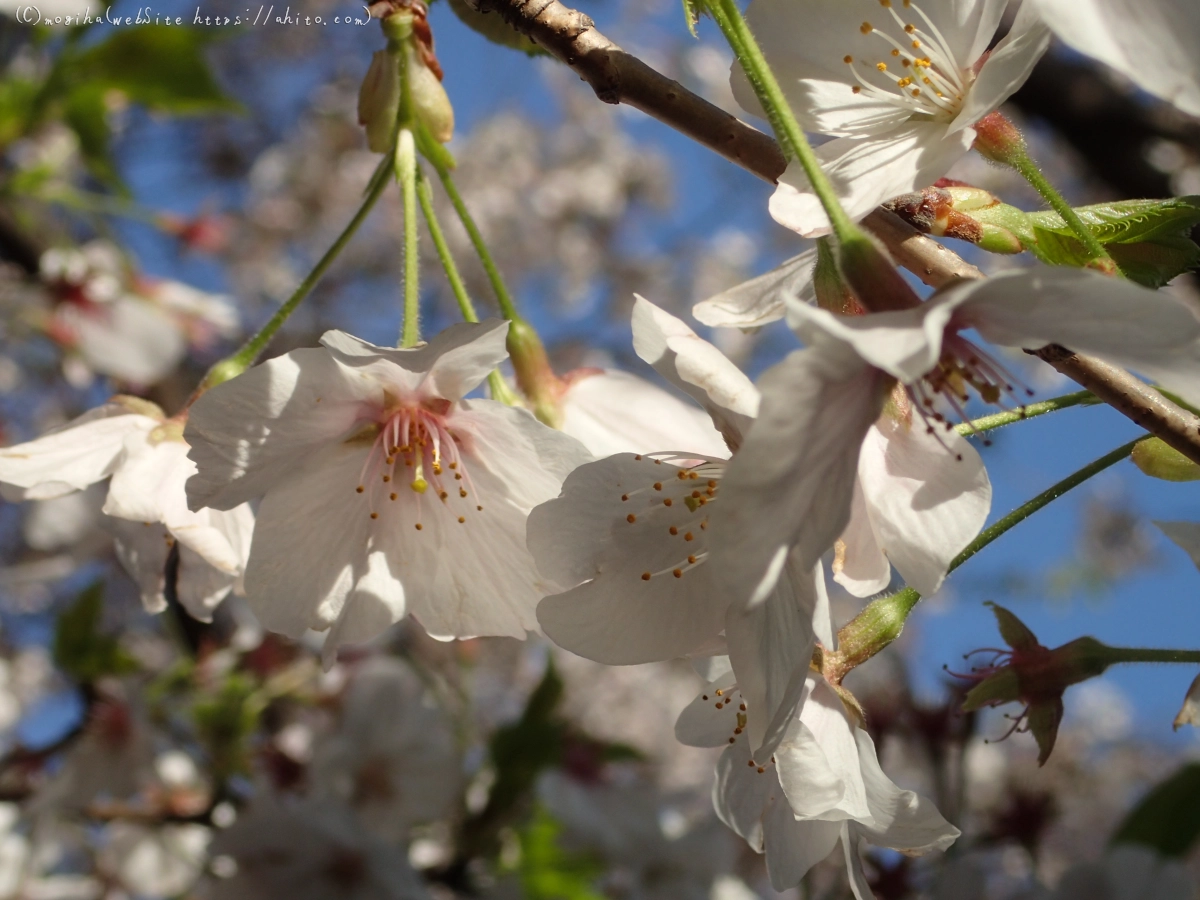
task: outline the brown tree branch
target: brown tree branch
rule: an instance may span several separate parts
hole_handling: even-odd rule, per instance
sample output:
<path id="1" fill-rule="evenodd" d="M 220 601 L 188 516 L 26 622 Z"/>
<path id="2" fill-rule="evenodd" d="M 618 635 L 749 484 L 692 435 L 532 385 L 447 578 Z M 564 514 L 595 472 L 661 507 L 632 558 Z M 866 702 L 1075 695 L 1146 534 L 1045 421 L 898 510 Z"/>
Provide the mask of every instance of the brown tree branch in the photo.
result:
<path id="1" fill-rule="evenodd" d="M 480 12 L 495 14 L 575 71 L 605 103 L 631 105 L 773 184 L 785 171 L 787 163 L 775 139 L 735 118 L 629 54 L 598 31 L 590 17 L 555 0 L 467 0 Z M 1194 461 L 1200 464 L 1200 418 L 1171 402 L 1150 386 L 1117 367 L 1054 345 L 1034 354 Z M 943 245 L 923 235 L 891 213 L 876 208 L 862 223 L 886 245 L 896 262 L 936 289 L 959 279 L 982 278 L 983 274 Z"/>

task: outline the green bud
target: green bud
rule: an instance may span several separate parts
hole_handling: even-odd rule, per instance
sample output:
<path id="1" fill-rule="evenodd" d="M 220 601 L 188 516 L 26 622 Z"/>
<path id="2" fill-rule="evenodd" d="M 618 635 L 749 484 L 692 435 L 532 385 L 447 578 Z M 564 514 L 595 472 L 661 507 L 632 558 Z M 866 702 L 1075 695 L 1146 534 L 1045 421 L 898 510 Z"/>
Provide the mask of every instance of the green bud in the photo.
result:
<path id="1" fill-rule="evenodd" d="M 1139 442 L 1134 448 L 1131 454 L 1132 461 L 1145 475 L 1165 481 L 1183 482 L 1200 480 L 1200 466 L 1158 438 L 1152 437 Z"/>
<path id="2" fill-rule="evenodd" d="M 561 422 L 560 399 L 563 389 L 563 384 L 551 367 L 545 350 L 535 329 L 523 319 L 510 320 L 507 338 L 507 347 L 519 388 L 530 401 L 532 410 L 541 422 L 552 427 L 558 427 Z"/>
<path id="3" fill-rule="evenodd" d="M 360 89 L 358 104 L 358 120 L 366 129 L 369 150 L 375 153 L 385 153 L 390 149 L 399 112 L 401 93 L 399 55 L 389 50 L 382 50 L 375 53 Z"/>
<path id="4" fill-rule="evenodd" d="M 818 306 L 826 310 L 845 315 L 856 315 L 864 313 L 850 289 L 843 279 L 836 263 L 830 239 L 821 237 L 817 242 L 818 255 L 813 274 L 814 289 Z"/>
<path id="5" fill-rule="evenodd" d="M 441 144 L 450 142 L 454 131 L 454 112 L 453 107 L 438 75 L 425 64 L 419 51 L 415 49 L 408 53 L 408 71 L 409 84 L 416 116 L 428 129 L 432 137 Z"/>
<path id="6" fill-rule="evenodd" d="M 243 373 L 247 369 L 247 364 L 235 357 L 231 357 L 214 364 L 208 372 L 202 382 L 200 387 L 201 391 L 209 389 L 225 382 Z"/>

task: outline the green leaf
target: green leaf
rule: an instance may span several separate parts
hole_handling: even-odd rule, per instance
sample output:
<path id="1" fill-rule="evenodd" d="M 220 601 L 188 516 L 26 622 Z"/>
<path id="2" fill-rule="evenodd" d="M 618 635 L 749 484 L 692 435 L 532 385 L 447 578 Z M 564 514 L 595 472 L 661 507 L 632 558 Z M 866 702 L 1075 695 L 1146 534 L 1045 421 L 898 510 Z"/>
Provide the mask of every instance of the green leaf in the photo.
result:
<path id="1" fill-rule="evenodd" d="M 102 90 L 119 90 L 132 101 L 153 109 L 179 114 L 192 114 L 239 109 L 239 105 L 222 91 L 212 75 L 204 56 L 204 49 L 212 37 L 211 30 L 178 26 L 145 25 L 117 31 L 105 41 L 83 51 L 72 61 L 70 77 Z"/>
<path id="2" fill-rule="evenodd" d="M 682 0 L 683 10 L 687 27 L 689 32 L 693 38 L 699 38 L 697 27 L 700 18 L 701 10 L 700 0 Z"/>
<path id="3" fill-rule="evenodd" d="M 214 772 L 219 783 L 234 774 L 250 770 L 247 756 L 248 738 L 257 727 L 261 705 L 255 702 L 256 687 L 252 679 L 243 674 L 235 672 L 227 676 L 214 692 L 197 700 L 191 709 L 198 734 L 205 745 L 212 762 Z"/>
<path id="4" fill-rule="evenodd" d="M 488 810 L 495 814 L 508 810 L 524 795 L 531 790 L 538 774 L 559 762 L 567 724 L 555 713 L 563 692 L 563 684 L 551 662 L 547 668 L 542 680 L 531 695 L 519 721 L 496 730 L 491 742 L 491 758 L 496 771 L 496 779 L 489 796 Z"/>
<path id="5" fill-rule="evenodd" d="M 1165 237 L 1173 237 L 1188 233 L 1195 225 L 1200 224 L 1200 195 L 1165 199 L 1138 199 L 1078 207 L 1075 211 L 1101 243 L 1135 243 Z M 1037 226 L 1066 236 L 1072 232 L 1056 213 L 1048 211 L 1028 213 L 1030 220 Z"/>
<path id="6" fill-rule="evenodd" d="M 1190 238 L 1183 236 L 1159 236 L 1139 243 L 1112 243 L 1107 245 L 1107 249 L 1127 277 L 1145 286 L 1153 288 L 1161 287 L 1180 274 L 1200 265 L 1200 248 Z"/>
<path id="7" fill-rule="evenodd" d="M 1148 846 L 1169 857 L 1182 857 L 1188 854 L 1200 833 L 1200 763 L 1189 763 L 1152 789 L 1127 816 L 1112 836 L 1110 844 L 1133 843 Z"/>
<path id="8" fill-rule="evenodd" d="M 519 872 L 523 897 L 527 900 L 603 900 L 604 896 L 593 888 L 604 868 L 596 861 L 583 854 L 569 853 L 560 846 L 558 840 L 562 827 L 545 809 L 539 807 L 531 820 L 519 834 L 521 853 Z"/>
<path id="9" fill-rule="evenodd" d="M 82 592 L 76 601 L 58 616 L 53 643 L 53 657 L 57 666 L 73 679 L 84 684 L 91 683 L 103 676 L 126 674 L 137 670 L 136 662 L 120 648 L 117 638 L 100 632 L 100 622 L 103 608 L 104 588 L 102 582 L 97 582 Z"/>
<path id="10" fill-rule="evenodd" d="M 1070 234 L 1064 235 L 1057 232 L 1034 224 L 1033 229 L 1035 240 L 1029 247 L 1036 257 L 1047 264 L 1083 267 L 1093 258 L 1080 241 Z"/>
<path id="11" fill-rule="evenodd" d="M 449 6 L 460 20 L 470 28 L 493 43 L 523 52 L 530 56 L 547 55 L 545 51 L 535 42 L 509 25 L 497 14 L 485 14 L 474 9 L 464 0 L 449 0 Z"/>

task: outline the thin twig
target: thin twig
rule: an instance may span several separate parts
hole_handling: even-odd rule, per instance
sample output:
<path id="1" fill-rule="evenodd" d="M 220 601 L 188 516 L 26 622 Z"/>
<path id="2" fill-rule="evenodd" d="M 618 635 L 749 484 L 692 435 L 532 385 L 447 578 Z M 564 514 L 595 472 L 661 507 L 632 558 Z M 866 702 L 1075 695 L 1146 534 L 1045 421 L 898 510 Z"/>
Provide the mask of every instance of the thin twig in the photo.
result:
<path id="1" fill-rule="evenodd" d="M 533 40 L 577 73 L 605 103 L 631 105 L 773 184 L 786 170 L 786 162 L 776 140 L 725 112 L 628 53 L 598 31 L 590 17 L 555 0 L 468 0 L 478 11 L 497 14 L 507 24 Z M 1174 404 L 1144 382 L 1105 362 L 1051 345 L 1034 354 L 1190 459 L 1200 464 L 1200 418 Z M 862 223 L 883 242 L 896 262 L 936 289 L 959 279 L 983 278 L 984 274 L 939 243 L 923 235 L 892 214 L 877 208 Z"/>

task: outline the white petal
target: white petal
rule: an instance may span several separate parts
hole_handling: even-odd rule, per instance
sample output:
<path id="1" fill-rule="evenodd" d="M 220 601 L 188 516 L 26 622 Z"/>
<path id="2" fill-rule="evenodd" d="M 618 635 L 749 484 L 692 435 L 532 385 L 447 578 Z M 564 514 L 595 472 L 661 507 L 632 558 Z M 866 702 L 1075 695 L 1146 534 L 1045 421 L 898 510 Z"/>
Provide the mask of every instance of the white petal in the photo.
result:
<path id="1" fill-rule="evenodd" d="M 448 421 L 451 431 L 465 441 L 464 451 L 472 457 L 473 472 L 481 466 L 489 470 L 501 483 L 503 492 L 516 506 L 526 511 L 557 496 L 566 477 L 577 468 L 591 461 L 591 455 L 581 443 L 572 437 L 542 424 L 527 410 L 509 407 L 494 400 L 462 400 L 451 413 Z"/>
<path id="2" fill-rule="evenodd" d="M 331 668 L 337 657 L 337 651 L 342 644 L 364 642 L 380 634 L 401 618 L 407 610 L 404 585 L 392 575 L 385 552 L 374 550 L 367 554 L 365 571 L 361 572 L 344 602 L 341 613 L 330 628 L 322 647 L 322 662 L 325 669 Z"/>
<path id="3" fill-rule="evenodd" d="M 839 538 L 839 543 L 832 567 L 834 580 L 856 597 L 869 597 L 885 589 L 891 581 L 891 565 L 876 536 L 863 494 L 861 478 L 855 480 L 849 522 Z M 863 454 L 871 440 L 874 425 L 868 432 L 863 448 Z M 863 459 L 860 454 L 860 468 Z"/>
<path id="4" fill-rule="evenodd" d="M 1162 521 L 1156 520 L 1152 523 L 1157 527 L 1174 543 L 1188 555 L 1196 566 L 1200 569 L 1200 522 L 1178 521 Z"/>
<path id="5" fill-rule="evenodd" d="M 1146 91 L 1172 103 L 1193 116 L 1200 116 L 1200 15 L 1200 6 L 1191 0 L 1156 0 L 1150 3 L 1139 0 L 1037 0 L 1033 4 L 1060 39 L 1077 51 L 1106 63 Z"/>
<path id="6" fill-rule="evenodd" d="M 289 476 L 328 441 L 341 439 L 360 418 L 363 404 L 373 400 L 382 404 L 384 387 L 377 381 L 339 363 L 326 349 L 300 349 L 261 363 L 241 375 L 204 393 L 191 407 L 184 435 L 199 472 L 187 482 L 187 498 L 193 510 L 206 506 L 226 510 L 264 494 L 273 484 Z"/>
<path id="7" fill-rule="evenodd" d="M 930 434 L 923 422 L 893 422 L 885 417 L 866 434 L 857 473 L 878 543 L 908 585 L 927 597 L 940 587 L 951 561 L 979 534 L 990 510 L 992 487 L 982 460 L 967 440 L 953 431 Z"/>
<path id="8" fill-rule="evenodd" d="M 806 303 L 816 303 L 813 275 L 818 253 L 814 248 L 792 258 L 768 272 L 733 287 L 696 304 L 693 308 L 693 314 L 698 321 L 713 327 L 729 327 L 750 328 L 759 327 L 782 318 L 785 311 L 784 296 L 791 295 Z"/>
<path id="9" fill-rule="evenodd" d="M 1034 66 L 1050 46 L 1050 32 L 1038 17 L 1033 4 L 1022 4 L 1008 34 L 997 44 L 980 70 L 957 117 L 951 127 L 951 131 L 968 130 L 980 119 L 996 109 L 1022 86 L 1032 71 Z"/>
<path id="10" fill-rule="evenodd" d="M 424 395 L 458 401 L 483 381 L 508 356 L 505 344 L 509 323 L 499 319 L 489 319 L 478 323 L 458 323 L 446 329 L 421 346 L 408 349 L 400 349 L 376 346 L 340 331 L 329 331 L 321 338 L 321 342 L 341 362 L 350 367 L 370 366 L 385 359 L 412 375 L 412 384 L 420 384 Z"/>
<path id="11" fill-rule="evenodd" d="M 619 370 L 580 374 L 572 379 L 562 398 L 562 431 L 580 441 L 596 458 L 621 453 L 648 453 L 673 449 L 694 452 L 703 457 L 726 457 L 729 451 L 723 439 L 715 429 L 709 416 L 699 407 L 641 378 Z"/>
<path id="12" fill-rule="evenodd" d="M 634 349 L 642 359 L 654 367 L 659 373 L 700 402 L 710 414 L 717 429 L 736 447 L 758 409 L 759 396 L 750 379 L 714 346 L 700 338 L 683 322 L 636 294 L 632 320 Z"/>
<path id="13" fill-rule="evenodd" d="M 838 138 L 818 147 L 816 153 L 847 214 L 854 220 L 861 219 L 886 199 L 927 186 L 945 175 L 952 165 L 970 149 L 976 135 L 971 128 L 948 134 L 945 123 L 914 121 L 881 135 L 857 138 Z M 798 162 L 790 162 L 768 204 L 769 212 L 778 223 L 806 237 L 814 237 L 830 233 L 829 221 Z"/>
<path id="14" fill-rule="evenodd" d="M 103 521 L 104 529 L 114 535 L 114 548 L 119 562 L 138 587 L 141 601 L 148 613 L 161 613 L 167 605 L 164 593 L 165 583 L 165 565 L 169 551 L 168 534 L 161 525 L 132 522 L 107 516 Z"/>
<path id="15" fill-rule="evenodd" d="M 1150 290 L 1123 279 L 1106 277 L 1094 272 L 1066 267 L 1042 268 L 1002 275 L 952 288 L 931 303 L 957 306 L 953 320 L 956 326 L 976 328 L 985 339 L 998 344 L 1034 349 L 1059 343 L 1077 352 L 1096 355 L 1114 364 L 1137 371 L 1183 396 L 1191 404 L 1200 404 L 1200 318 L 1189 306 L 1166 292 Z"/>
<path id="16" fill-rule="evenodd" d="M 176 591 L 179 602 L 192 617 L 203 622 L 211 622 L 213 611 L 235 586 L 236 576 L 220 570 L 208 563 L 205 558 L 188 547 L 181 545 L 176 587 Z"/>
<path id="17" fill-rule="evenodd" d="M 912 309 L 859 316 L 846 316 L 806 305 L 791 304 L 788 311 L 789 323 L 806 344 L 822 344 L 834 339 L 850 345 L 861 359 L 906 384 L 911 384 L 929 372 L 940 357 L 944 330 L 954 314 L 948 306 L 926 303 Z"/>
<path id="18" fill-rule="evenodd" d="M 50 499 L 84 488 L 113 474 L 122 453 L 126 437 L 133 433 L 144 434 L 160 424 L 151 417 L 132 413 L 119 403 L 108 403 L 35 440 L 0 450 L 0 481 L 21 490 L 5 492 L 9 500 Z"/>
<path id="19" fill-rule="evenodd" d="M 718 760 L 713 791 L 714 809 L 721 821 L 747 842 L 751 848 L 760 853 L 764 850 L 763 820 L 769 803 L 786 805 L 773 767 L 762 773 L 757 773 L 749 764 L 751 757 L 747 739 L 741 737 L 726 749 Z"/>
<path id="20" fill-rule="evenodd" d="M 354 593 L 358 581 L 367 575 L 371 521 L 355 490 L 368 448 L 360 444 L 338 444 L 323 450 L 269 492 L 258 509 L 256 532 L 245 576 L 247 602 L 265 627 L 297 639 L 308 629 L 326 630 L 358 603 L 383 606 L 390 621 L 398 620 L 405 612 L 403 588 L 396 581 L 385 595 L 371 594 L 361 597 Z"/>
<path id="21" fill-rule="evenodd" d="M 59 315 L 68 317 L 68 327 L 76 331 L 79 353 L 93 370 L 138 385 L 154 384 L 170 373 L 186 354 L 186 340 L 182 331 L 169 314 L 148 302 L 128 297 L 120 297 L 94 310 L 82 311 L 70 306 L 63 307 Z"/>
<path id="22" fill-rule="evenodd" d="M 871 813 L 871 822 L 859 821 L 858 827 L 865 838 L 877 846 L 903 851 L 908 854 L 917 855 L 936 849 L 944 850 L 953 844 L 961 832 L 943 818 L 932 801 L 913 792 L 900 790 L 883 772 L 879 765 L 873 741 L 863 729 L 855 729 L 862 772 Z"/>
<path id="23" fill-rule="evenodd" d="M 812 867 L 827 858 L 836 844 L 842 830 L 837 823 L 820 821 L 801 821 L 795 819 L 783 798 L 775 795 L 764 816 L 765 845 L 768 873 L 775 891 L 784 891 L 797 886 Z"/>
<path id="24" fill-rule="evenodd" d="M 544 598 L 538 607 L 538 621 L 551 640 L 575 653 L 609 664 L 628 664 L 673 658 L 690 652 L 721 632 L 727 600 L 713 583 L 711 569 L 704 558 L 709 546 L 707 531 L 700 527 L 707 517 L 706 507 L 689 508 L 686 502 L 693 482 L 678 479 L 679 468 L 649 459 L 618 455 L 580 468 L 565 481 L 562 498 L 535 509 L 529 518 L 528 544 L 543 573 L 564 584 L 591 579 L 577 588 Z"/>
<path id="25" fill-rule="evenodd" d="M 846 822 L 841 825 L 841 838 L 850 886 L 855 900 L 875 900 L 875 896 L 869 885 L 862 863 L 862 846 L 864 842 L 860 836 L 859 828 L 854 823 Z"/>
<path id="26" fill-rule="evenodd" d="M 770 758 L 783 733 L 773 734 L 768 742 L 768 726 L 783 706 L 785 718 L 800 700 L 815 645 L 813 622 L 817 601 L 815 578 L 823 578 L 819 565 L 806 572 L 788 567 L 774 590 L 764 602 L 749 610 L 732 606 L 726 616 L 726 633 L 730 658 L 740 691 L 748 705 L 747 733 L 757 758 Z"/>
<path id="27" fill-rule="evenodd" d="M 866 430 L 878 416 L 886 389 L 878 372 L 865 366 L 842 344 L 796 351 L 762 377 L 763 407 L 741 451 L 732 460 L 723 481 L 712 524 L 713 561 L 731 603 L 760 603 L 773 586 L 773 564 L 795 547 L 797 567 L 808 570 L 832 544 L 847 524 L 859 449 Z"/>
<path id="28" fill-rule="evenodd" d="M 849 721 L 841 699 L 822 677 L 811 674 L 808 679 L 809 694 L 804 700 L 799 720 L 776 750 L 775 759 L 782 788 L 796 817 L 835 821 L 846 819 L 869 820 L 871 815 L 854 726 Z"/>
<path id="29" fill-rule="evenodd" d="M 708 683 L 702 691 L 680 714 L 675 723 L 675 737 L 683 745 L 698 747 L 709 747 L 726 746 L 737 725 L 738 703 L 732 701 L 736 694 L 732 689 L 737 680 L 731 671 L 723 677 Z M 731 703 L 723 702 L 727 691 L 731 695 Z M 716 703 L 721 703 L 721 708 L 717 708 Z M 719 696 L 717 690 L 723 691 Z"/>

